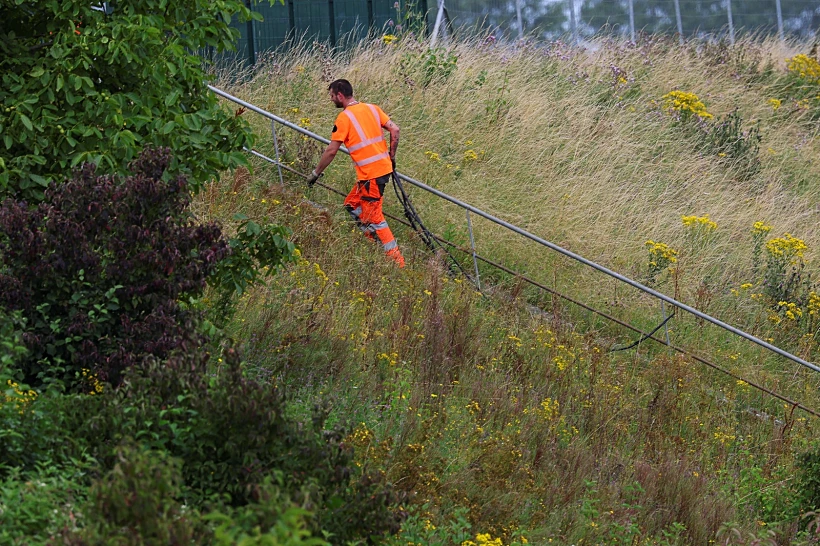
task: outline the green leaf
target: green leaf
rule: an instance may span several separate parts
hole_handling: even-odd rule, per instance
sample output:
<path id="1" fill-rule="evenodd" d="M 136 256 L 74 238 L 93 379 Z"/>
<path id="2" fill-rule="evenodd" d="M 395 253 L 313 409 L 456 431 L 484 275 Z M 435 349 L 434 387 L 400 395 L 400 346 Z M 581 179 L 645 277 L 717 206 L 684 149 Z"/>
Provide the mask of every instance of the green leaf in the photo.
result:
<path id="1" fill-rule="evenodd" d="M 27 116 L 23 114 L 19 114 L 20 118 L 20 119 L 23 124 L 29 131 L 33 131 L 33 126 L 31 121 Z"/>
<path id="2" fill-rule="evenodd" d="M 170 106 L 177 102 L 181 94 L 181 90 L 175 90 L 169 94 L 166 98 L 165 100 L 165 104 L 166 106 Z"/>
<path id="3" fill-rule="evenodd" d="M 173 121 L 169 121 L 161 128 L 160 133 L 163 134 L 168 134 L 172 132 L 176 125 L 177 124 Z"/>
<path id="4" fill-rule="evenodd" d="M 43 187 L 48 187 L 49 183 L 50 183 L 49 180 L 41 176 L 34 174 L 30 174 L 31 179 L 33 180 L 39 185 Z"/>
<path id="5" fill-rule="evenodd" d="M 251 235 L 258 235 L 262 231 L 260 225 L 255 222 L 249 220 L 245 226 L 246 232 Z"/>

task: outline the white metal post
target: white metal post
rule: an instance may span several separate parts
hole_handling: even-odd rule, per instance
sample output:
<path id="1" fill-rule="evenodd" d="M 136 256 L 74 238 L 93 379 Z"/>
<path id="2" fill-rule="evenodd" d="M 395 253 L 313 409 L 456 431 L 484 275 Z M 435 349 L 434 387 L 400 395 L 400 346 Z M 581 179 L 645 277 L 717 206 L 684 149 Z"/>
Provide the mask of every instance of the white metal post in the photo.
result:
<path id="1" fill-rule="evenodd" d="M 683 31 L 681 14 L 680 7 L 680 0 L 674 0 L 675 15 L 676 15 L 677 30 L 679 35 L 679 41 L 680 45 L 683 45 Z"/>
<path id="2" fill-rule="evenodd" d="M 272 120 L 271 123 L 271 127 L 275 150 L 277 168 L 280 181 L 280 186 L 284 187 L 283 177 L 282 173 L 281 164 L 281 160 L 279 151 L 278 140 L 276 129 L 276 121 Z"/>
<path id="3" fill-rule="evenodd" d="M 661 299 L 662 315 L 662 320 L 664 321 L 665 337 L 666 344 L 669 348 L 671 346 L 668 325 L 666 322 L 667 317 L 665 310 L 665 302 Z M 671 347 L 669 351 L 671 355 Z"/>
<path id="4" fill-rule="evenodd" d="M 628 0 L 629 16 L 630 37 L 632 42 L 635 43 L 636 39 L 635 34 L 634 11 L 634 0 Z"/>
<path id="5" fill-rule="evenodd" d="M 432 33 L 430 45 L 431 48 L 434 48 L 437 40 L 443 17 L 445 8 L 444 4 L 444 0 L 438 0 L 438 10 L 437 15 Z"/>
<path id="6" fill-rule="evenodd" d="M 523 40 L 524 33 L 522 16 L 521 11 L 521 0 L 516 0 L 515 4 L 516 8 L 517 21 L 519 34 L 519 38 Z"/>
<path id="7" fill-rule="evenodd" d="M 475 271 L 476 279 L 476 286 L 480 293 L 481 289 L 480 280 L 475 244 L 471 222 L 470 211 L 466 209 L 466 216 L 467 220 L 470 239 L 471 248 Z"/>
<path id="8" fill-rule="evenodd" d="M 730 44 L 734 45 L 735 40 L 733 20 L 731 0 L 727 0 L 727 10 L 729 30 L 729 34 Z"/>
<path id="9" fill-rule="evenodd" d="M 568 0 L 569 5 L 570 21 L 572 39 L 575 44 L 579 43 L 578 42 L 578 35 L 576 19 L 575 11 L 575 7 L 574 0 Z"/>
<path id="10" fill-rule="evenodd" d="M 777 17 L 778 33 L 781 41 L 784 41 L 784 34 L 782 14 L 781 4 L 781 0 L 776 0 L 776 9 Z"/>

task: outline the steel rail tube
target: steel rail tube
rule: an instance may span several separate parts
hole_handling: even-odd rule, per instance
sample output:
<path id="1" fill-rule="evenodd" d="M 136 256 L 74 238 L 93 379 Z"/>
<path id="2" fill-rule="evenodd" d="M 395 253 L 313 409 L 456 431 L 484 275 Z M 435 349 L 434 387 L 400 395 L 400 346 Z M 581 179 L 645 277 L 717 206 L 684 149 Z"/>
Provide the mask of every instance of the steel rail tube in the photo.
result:
<path id="1" fill-rule="evenodd" d="M 207 85 L 208 89 L 220 96 L 244 107 L 248 110 L 253 111 L 269 119 L 277 122 L 298 132 L 327 144 L 331 141 L 315 133 L 277 116 L 211 85 Z M 340 149 L 349 155 L 349 153 L 343 145 Z"/>
<path id="2" fill-rule="evenodd" d="M 505 221 L 410 177 L 397 172 L 398 177 L 411 184 L 478 215 L 511 231 L 629 285 L 645 293 L 649 294 L 758 345 L 816 372 L 820 372 L 820 367 L 726 323 L 607 268 Z M 218 95 L 270 119 L 278 122 L 307 136 L 328 144 L 330 140 L 281 118 L 215 87 L 208 84 L 208 88 Z M 343 145 L 341 151 L 350 154 Z"/>

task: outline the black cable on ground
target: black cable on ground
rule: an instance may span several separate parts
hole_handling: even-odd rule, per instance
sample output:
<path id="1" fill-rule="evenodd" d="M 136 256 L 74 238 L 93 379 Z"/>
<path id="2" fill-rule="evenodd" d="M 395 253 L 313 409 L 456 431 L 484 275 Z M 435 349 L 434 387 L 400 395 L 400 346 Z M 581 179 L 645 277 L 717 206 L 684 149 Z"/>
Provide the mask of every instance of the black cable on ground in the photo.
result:
<path id="1" fill-rule="evenodd" d="M 449 259 L 449 268 L 453 274 L 461 274 L 475 285 L 475 281 L 472 278 L 449 251 L 424 225 L 420 217 L 414 207 L 397 174 L 394 169 L 391 176 L 395 193 L 399 202 L 403 208 L 405 216 L 411 226 L 419 235 L 427 247 L 434 253 L 439 249 L 446 253 Z"/>
<path id="2" fill-rule="evenodd" d="M 673 313 L 665 319 L 656 327 L 650 332 L 646 334 L 636 341 L 628 346 L 620 348 L 614 348 L 609 350 L 608 352 L 616 352 L 621 351 L 628 350 L 638 345 L 644 341 L 648 339 L 653 335 L 671 319 L 676 315 Z"/>

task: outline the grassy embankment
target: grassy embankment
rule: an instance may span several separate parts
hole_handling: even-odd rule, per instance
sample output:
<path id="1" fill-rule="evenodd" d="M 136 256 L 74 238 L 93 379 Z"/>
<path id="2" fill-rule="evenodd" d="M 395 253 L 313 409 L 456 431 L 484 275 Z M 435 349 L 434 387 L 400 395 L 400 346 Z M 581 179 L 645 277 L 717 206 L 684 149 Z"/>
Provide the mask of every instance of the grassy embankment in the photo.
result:
<path id="1" fill-rule="evenodd" d="M 394 226 L 411 267 L 399 273 L 346 224 L 338 199 L 315 188 L 307 197 L 328 207 L 325 212 L 308 204 L 294 176 L 281 192 L 273 170 L 260 164 L 253 179 L 239 175 L 203 193 L 196 208 L 200 218 L 228 221 L 235 211 L 291 226 L 302 252 L 301 264 L 247 295 L 231 328 L 246 342 L 250 365 L 291 384 L 295 413 L 328 394 L 334 398 L 334 415 L 360 423 L 353 437 L 362 463 L 383 469 L 416 508 L 400 542 L 455 544 L 484 532 L 509 542 L 520 528 L 532 543 L 707 543 L 726 521 L 758 535 L 796 510 L 791 506 L 795 455 L 807 449 L 816 427 L 813 419 L 692 361 L 643 344 L 638 351 L 607 353 L 630 336 L 566 305 L 515 288 L 516 281 L 495 276 L 517 299 L 482 298 L 463 282 L 449 279 L 406 230 Z M 776 266 L 776 248 L 764 243 L 788 233 L 806 242 L 802 260 L 810 272 L 820 240 L 816 209 L 820 155 L 816 121 L 820 101 L 797 87 L 785 61 L 801 50 L 771 42 L 742 44 L 732 49 L 659 41 L 634 47 L 602 42 L 596 52 L 583 52 L 563 46 L 506 48 L 472 42 L 432 55 L 417 43 L 367 44 L 336 58 L 309 49 L 272 59 L 249 83 L 229 89 L 243 98 L 326 135 L 336 113 L 324 94 L 328 78 L 350 78 L 359 99 L 380 104 L 402 127 L 399 170 L 622 273 L 647 282 L 703 310 L 816 361 L 816 318 L 807 302 L 799 317 L 767 298 L 763 277 Z M 474 218 L 478 251 L 639 326 L 649 328 L 660 320 L 658 304 L 605 278 Z M 747 377 L 815 408 L 820 407 L 814 375 L 683 315 L 670 323 L 672 339 Z M 414 190 L 413 197 L 429 227 L 461 243 L 466 239 L 463 212 Z M 759 119 L 760 147 L 721 148 L 705 129 L 736 108 L 746 131 Z M 714 119 L 670 115 L 662 97 L 673 89 L 696 93 Z M 320 147 L 291 134 L 284 137 L 287 160 L 304 173 L 314 165 Z M 350 165 L 340 156 L 323 180 L 345 192 L 350 184 Z M 647 239 L 677 249 L 677 261 L 651 267 Z M 261 150 L 272 153 L 267 123 L 256 119 Z M 752 228 L 757 221 L 773 227 L 759 238 L 757 258 Z M 528 299 L 550 313 L 533 316 L 520 303 Z M 789 540 L 795 529 L 789 521 L 777 527 L 780 540 Z M 707 216 L 717 227 L 704 220 L 687 228 L 681 216 Z M 461 517 L 473 523 L 471 532 L 456 523 Z"/>

